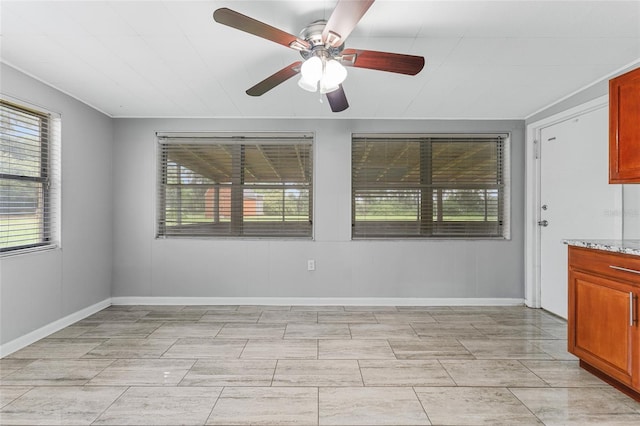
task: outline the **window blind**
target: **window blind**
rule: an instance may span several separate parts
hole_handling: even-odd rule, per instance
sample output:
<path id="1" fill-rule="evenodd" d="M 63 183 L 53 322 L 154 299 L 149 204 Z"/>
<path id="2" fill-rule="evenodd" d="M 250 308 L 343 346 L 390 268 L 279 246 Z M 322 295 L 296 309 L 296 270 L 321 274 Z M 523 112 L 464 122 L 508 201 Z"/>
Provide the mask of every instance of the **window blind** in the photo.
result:
<path id="1" fill-rule="evenodd" d="M 159 134 L 159 164 L 157 237 L 263 237 L 312 238 L 312 201 L 313 197 L 312 172 L 312 134 L 253 134 L 233 135 L 199 134 Z"/>
<path id="2" fill-rule="evenodd" d="M 508 135 L 354 135 L 352 142 L 352 238 L 406 238 L 415 237 L 468 238 L 509 238 L 509 202 Z"/>
<path id="3" fill-rule="evenodd" d="M 0 252 L 6 253 L 46 247 L 53 247 L 58 244 L 59 182 L 59 152 L 60 124 L 59 117 L 20 106 L 0 99 Z"/>

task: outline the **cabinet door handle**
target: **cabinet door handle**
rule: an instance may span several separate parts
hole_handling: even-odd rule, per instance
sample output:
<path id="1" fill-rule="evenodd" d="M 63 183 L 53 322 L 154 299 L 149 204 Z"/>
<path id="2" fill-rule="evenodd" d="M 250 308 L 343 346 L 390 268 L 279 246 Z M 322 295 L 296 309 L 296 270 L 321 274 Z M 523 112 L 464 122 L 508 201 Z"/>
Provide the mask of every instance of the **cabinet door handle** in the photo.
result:
<path id="1" fill-rule="evenodd" d="M 629 327 L 633 327 L 635 322 L 634 317 L 634 294 L 633 292 L 629 292 L 629 319 L 630 317 L 629 323 Z"/>
<path id="2" fill-rule="evenodd" d="M 616 270 L 632 273 L 640 275 L 640 271 L 632 269 L 611 265 L 609 267 Z"/>

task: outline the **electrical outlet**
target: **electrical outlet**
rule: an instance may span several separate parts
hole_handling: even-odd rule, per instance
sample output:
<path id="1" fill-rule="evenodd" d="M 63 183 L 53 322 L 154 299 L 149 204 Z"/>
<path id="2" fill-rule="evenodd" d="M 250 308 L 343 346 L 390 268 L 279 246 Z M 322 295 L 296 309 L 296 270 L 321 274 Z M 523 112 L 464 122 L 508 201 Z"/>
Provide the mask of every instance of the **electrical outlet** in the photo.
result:
<path id="1" fill-rule="evenodd" d="M 313 259 L 309 259 L 307 262 L 307 267 L 308 271 L 314 271 L 315 269 L 315 260 Z"/>

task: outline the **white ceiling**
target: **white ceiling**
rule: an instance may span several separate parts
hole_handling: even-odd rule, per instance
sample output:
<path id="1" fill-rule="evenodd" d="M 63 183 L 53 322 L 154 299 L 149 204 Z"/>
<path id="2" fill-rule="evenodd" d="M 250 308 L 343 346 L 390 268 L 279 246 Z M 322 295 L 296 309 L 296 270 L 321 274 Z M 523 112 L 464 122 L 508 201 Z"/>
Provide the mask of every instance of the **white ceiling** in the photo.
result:
<path id="1" fill-rule="evenodd" d="M 640 59 L 640 1 L 376 1 L 347 40 L 347 47 L 420 55 L 426 58 L 425 70 L 414 77 L 351 67 L 344 87 L 351 107 L 342 113 L 332 114 L 327 103 L 320 104 L 318 95 L 301 90 L 293 78 L 257 99 L 244 94 L 246 89 L 299 58 L 297 51 L 213 22 L 212 11 L 225 6 L 296 35 L 309 22 L 329 17 L 337 1 L 20 1 L 0 1 L 1 24 L 1 60 L 114 117 L 308 117 L 357 118 L 522 118 Z"/>

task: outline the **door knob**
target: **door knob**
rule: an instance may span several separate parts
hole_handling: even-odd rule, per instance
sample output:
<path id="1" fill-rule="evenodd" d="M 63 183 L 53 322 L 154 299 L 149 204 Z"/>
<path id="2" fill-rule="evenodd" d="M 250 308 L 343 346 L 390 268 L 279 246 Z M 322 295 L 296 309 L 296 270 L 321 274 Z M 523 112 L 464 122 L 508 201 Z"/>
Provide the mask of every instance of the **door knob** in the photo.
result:
<path id="1" fill-rule="evenodd" d="M 548 225 L 548 221 L 546 220 L 540 220 L 542 221 L 538 221 L 538 226 L 545 227 L 549 226 Z"/>

